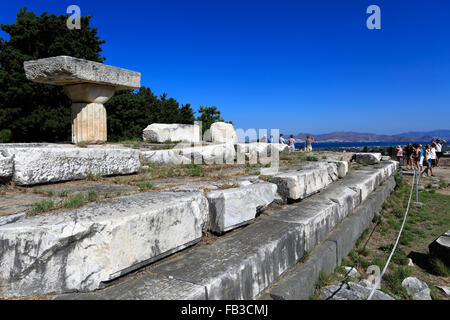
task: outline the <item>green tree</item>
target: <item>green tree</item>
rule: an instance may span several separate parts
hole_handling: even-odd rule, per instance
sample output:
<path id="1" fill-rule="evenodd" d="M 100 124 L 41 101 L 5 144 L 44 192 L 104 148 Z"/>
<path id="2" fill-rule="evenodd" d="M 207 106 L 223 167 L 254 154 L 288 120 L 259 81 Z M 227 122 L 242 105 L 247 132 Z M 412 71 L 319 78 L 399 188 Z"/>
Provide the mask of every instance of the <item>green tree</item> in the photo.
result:
<path id="1" fill-rule="evenodd" d="M 195 118 L 194 113 L 192 109 L 190 104 L 185 104 L 187 105 L 182 105 L 182 106 L 179 111 L 179 123 L 186 124 L 192 124 L 195 122 Z"/>
<path id="2" fill-rule="evenodd" d="M 97 35 L 97 29 L 89 26 L 91 16 L 81 17 L 81 30 L 69 30 L 66 25 L 68 15 L 56 15 L 44 13 L 38 16 L 24 8 L 18 12 L 16 22 L 9 25 L 1 24 L 1 29 L 9 34 L 9 40 L 0 39 L 0 129 L 11 129 L 13 141 L 65 141 L 70 140 L 71 132 L 71 103 L 61 87 L 43 84 L 34 83 L 26 79 L 23 66 L 24 61 L 62 55 L 66 55 L 98 62 L 102 62 L 106 59 L 99 54 L 102 50 L 100 46 L 104 43 Z"/>
<path id="3" fill-rule="evenodd" d="M 222 119 L 220 111 L 218 110 L 216 106 L 210 106 L 212 107 L 204 106 L 200 106 L 199 109 L 198 113 L 200 114 L 197 118 L 197 120 L 202 122 L 202 134 L 203 134 L 210 128 L 213 123 L 218 122 L 223 122 L 224 120 Z"/>

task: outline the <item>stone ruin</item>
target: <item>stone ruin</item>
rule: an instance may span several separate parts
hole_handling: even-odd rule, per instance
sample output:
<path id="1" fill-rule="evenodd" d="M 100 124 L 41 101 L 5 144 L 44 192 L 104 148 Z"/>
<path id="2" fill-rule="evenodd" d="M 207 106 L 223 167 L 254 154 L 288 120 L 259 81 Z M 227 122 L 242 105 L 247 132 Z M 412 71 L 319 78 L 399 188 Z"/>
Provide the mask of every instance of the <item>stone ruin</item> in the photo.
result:
<path id="1" fill-rule="evenodd" d="M 133 89 L 140 87 L 141 74 L 137 72 L 127 70 L 91 61 L 65 56 L 54 57 L 25 62 L 24 66 L 26 77 L 30 80 L 35 82 L 56 85 L 64 87 L 64 91 L 72 101 L 72 142 L 76 144 L 80 142 L 84 142 L 88 144 L 99 144 L 106 143 L 107 139 L 107 121 L 106 110 L 104 105 L 114 94 L 116 90 Z"/>
<path id="2" fill-rule="evenodd" d="M 370 161 L 374 164 L 349 173 L 348 162 L 329 158 L 287 167 L 261 169 L 260 175 L 237 177 L 232 181 L 200 181 L 148 192 L 141 192 L 92 203 L 77 209 L 62 210 L 35 216 L 20 214 L 0 218 L 0 298 L 47 294 L 59 299 L 253 299 L 268 295 L 278 299 L 305 298 L 322 270 L 331 271 L 353 247 L 355 242 L 394 187 L 395 182 L 392 176 L 399 166 L 397 162 L 380 160 L 378 155 L 360 157 L 362 162 Z M 256 162 L 287 150 L 286 145 L 262 143 L 239 144 L 231 124 L 217 123 L 210 130 L 210 145 L 167 150 L 144 151 L 114 146 L 92 146 L 83 149 L 73 145 L 43 144 L 0 144 L 0 180 L 11 178 L 15 184 L 24 186 L 82 179 L 90 174 L 115 175 L 137 173 L 143 161 L 157 165 L 189 164 L 200 158 L 200 163 L 234 163 L 239 160 Z M 61 85 L 73 102 L 73 142 L 106 143 L 106 111 L 103 104 L 119 89 L 140 87 L 140 73 L 69 57 L 56 57 L 24 63 L 27 77 L 33 81 Z M 207 232 L 213 232 L 219 239 L 209 246 L 194 247 L 188 253 L 163 260 L 168 256 L 199 243 Z M 126 279 L 115 286 L 100 290 L 120 277 L 146 266 L 150 271 L 135 279 Z M 152 139 L 159 134 L 164 139 L 177 140 L 184 135 L 175 132 L 181 128 L 164 125 L 165 134 L 149 133 Z M 313 265 L 298 270 L 294 268 L 305 253 L 314 249 L 313 254 L 307 261 Z M 267 212 L 256 220 L 257 215 L 274 203 L 282 207 Z M 196 142 L 198 129 L 193 126 L 187 128 Z M 289 282 L 276 282 L 285 274 Z M 227 237 L 222 235 L 232 230 L 236 231 Z"/>

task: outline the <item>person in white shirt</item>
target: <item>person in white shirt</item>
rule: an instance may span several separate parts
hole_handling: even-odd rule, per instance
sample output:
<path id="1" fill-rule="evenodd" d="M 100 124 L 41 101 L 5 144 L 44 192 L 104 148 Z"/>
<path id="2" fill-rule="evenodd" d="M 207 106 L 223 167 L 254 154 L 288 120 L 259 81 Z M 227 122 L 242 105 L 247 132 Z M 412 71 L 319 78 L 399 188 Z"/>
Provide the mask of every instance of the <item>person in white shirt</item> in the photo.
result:
<path id="1" fill-rule="evenodd" d="M 434 143 L 432 143 L 430 151 L 430 158 L 432 162 L 432 167 L 435 167 L 436 165 L 436 144 Z M 434 176 L 433 174 L 430 175 Z"/>
<path id="2" fill-rule="evenodd" d="M 440 163 L 440 159 L 442 156 L 442 145 L 446 143 L 446 141 L 442 139 L 437 138 L 435 143 L 436 145 L 436 167 L 438 167 Z"/>
<path id="3" fill-rule="evenodd" d="M 295 150 L 295 144 L 296 140 L 295 140 L 293 135 L 290 135 L 290 139 L 288 140 L 289 146 L 289 148 L 290 152 L 296 151 Z"/>
<path id="4" fill-rule="evenodd" d="M 286 142 L 284 138 L 284 135 L 282 134 L 280 134 L 279 143 L 284 144 L 286 144 Z"/>

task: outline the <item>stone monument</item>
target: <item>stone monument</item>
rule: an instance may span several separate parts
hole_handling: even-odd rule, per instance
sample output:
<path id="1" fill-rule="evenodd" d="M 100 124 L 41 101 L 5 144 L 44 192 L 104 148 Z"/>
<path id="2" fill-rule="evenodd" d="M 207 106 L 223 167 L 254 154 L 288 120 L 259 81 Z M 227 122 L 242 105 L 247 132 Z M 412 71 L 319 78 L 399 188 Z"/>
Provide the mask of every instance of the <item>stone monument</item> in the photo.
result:
<path id="1" fill-rule="evenodd" d="M 27 79 L 35 82 L 63 86 L 65 92 L 72 101 L 72 142 L 76 144 L 82 142 L 89 144 L 100 144 L 107 142 L 107 121 L 106 110 L 104 105 L 114 94 L 116 90 L 140 88 L 141 73 L 106 65 L 100 63 L 67 56 L 59 56 L 47 58 L 24 62 L 24 67 Z"/>

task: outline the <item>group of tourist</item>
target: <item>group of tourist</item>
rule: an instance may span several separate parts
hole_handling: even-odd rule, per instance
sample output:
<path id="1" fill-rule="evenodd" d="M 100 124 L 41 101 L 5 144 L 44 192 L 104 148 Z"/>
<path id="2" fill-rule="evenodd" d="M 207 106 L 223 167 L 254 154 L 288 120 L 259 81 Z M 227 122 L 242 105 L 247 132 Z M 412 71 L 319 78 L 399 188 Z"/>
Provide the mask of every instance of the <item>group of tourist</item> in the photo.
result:
<path id="1" fill-rule="evenodd" d="M 297 142 L 293 135 L 291 134 L 289 139 L 286 141 L 283 134 L 280 134 L 280 137 L 279 142 L 283 144 L 288 144 L 290 152 L 296 151 L 295 150 L 295 143 Z M 315 141 L 314 138 L 313 138 L 308 135 L 305 141 L 305 151 L 307 152 L 311 152 L 312 150 L 312 143 L 316 142 Z"/>
<path id="2" fill-rule="evenodd" d="M 430 144 L 428 144 L 424 147 L 420 144 L 413 144 L 409 143 L 404 149 L 400 145 L 396 147 L 397 153 L 397 158 L 400 164 L 406 166 L 408 170 L 413 170 L 417 169 L 422 173 L 426 173 L 428 177 L 429 175 L 434 176 L 433 171 L 433 167 L 439 167 L 441 156 L 442 158 L 442 148 L 446 141 L 446 140 L 438 138 L 433 138 Z"/>

